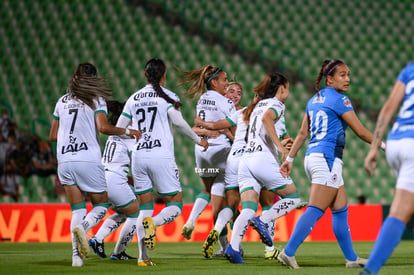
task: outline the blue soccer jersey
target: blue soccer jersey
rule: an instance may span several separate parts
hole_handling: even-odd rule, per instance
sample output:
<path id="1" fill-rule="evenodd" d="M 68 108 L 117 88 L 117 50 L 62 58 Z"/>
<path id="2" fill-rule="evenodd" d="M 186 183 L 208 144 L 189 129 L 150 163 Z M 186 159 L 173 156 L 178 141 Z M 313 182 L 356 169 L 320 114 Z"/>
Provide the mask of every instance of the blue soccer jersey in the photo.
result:
<path id="1" fill-rule="evenodd" d="M 402 105 L 399 112 L 398 116 L 387 138 L 391 140 L 396 140 L 404 138 L 414 138 L 414 62 L 412 62 L 402 70 L 399 75 L 397 79 L 405 84 L 405 94 Z"/>
<path id="2" fill-rule="evenodd" d="M 326 87 L 313 96 L 307 103 L 306 112 L 310 121 L 310 139 L 306 155 L 313 153 L 323 153 L 328 162 L 330 168 L 331 167 L 335 158 L 342 158 L 343 150 L 345 143 L 345 131 L 348 125 L 341 119 L 341 115 L 349 111 L 353 110 L 352 104 L 347 96 L 338 92 L 333 87 Z"/>

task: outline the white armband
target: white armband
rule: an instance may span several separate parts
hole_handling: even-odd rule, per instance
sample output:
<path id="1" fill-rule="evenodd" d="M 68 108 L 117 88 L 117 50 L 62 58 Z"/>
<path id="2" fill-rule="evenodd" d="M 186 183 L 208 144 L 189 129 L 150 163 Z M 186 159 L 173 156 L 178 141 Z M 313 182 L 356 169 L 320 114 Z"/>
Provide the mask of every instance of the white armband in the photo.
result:
<path id="1" fill-rule="evenodd" d="M 130 135 L 130 131 L 127 127 L 125 130 L 125 133 L 124 134 L 128 136 Z"/>
<path id="2" fill-rule="evenodd" d="M 380 148 L 384 151 L 385 151 L 386 147 L 386 145 L 382 140 Z"/>

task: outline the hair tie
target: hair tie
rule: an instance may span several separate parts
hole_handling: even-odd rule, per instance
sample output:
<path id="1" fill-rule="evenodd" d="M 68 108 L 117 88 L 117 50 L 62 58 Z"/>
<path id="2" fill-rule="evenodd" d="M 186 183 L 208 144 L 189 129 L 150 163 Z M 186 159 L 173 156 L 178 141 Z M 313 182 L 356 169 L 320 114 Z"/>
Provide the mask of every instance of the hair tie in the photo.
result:
<path id="1" fill-rule="evenodd" d="M 326 77 L 332 73 L 336 68 L 337 67 L 340 65 L 344 64 L 343 63 L 339 63 L 337 64 L 330 69 L 324 76 Z"/>
<path id="2" fill-rule="evenodd" d="M 217 70 L 212 74 L 213 75 L 209 77 L 205 83 L 207 84 L 215 77 L 216 77 L 221 70 L 220 68 L 215 69 Z"/>

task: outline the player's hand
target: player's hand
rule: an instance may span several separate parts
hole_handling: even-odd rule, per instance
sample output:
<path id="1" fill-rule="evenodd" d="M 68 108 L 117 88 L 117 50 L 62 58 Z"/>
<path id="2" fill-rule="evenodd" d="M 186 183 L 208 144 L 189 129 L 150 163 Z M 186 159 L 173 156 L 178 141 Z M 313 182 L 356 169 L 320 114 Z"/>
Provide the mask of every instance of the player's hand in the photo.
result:
<path id="1" fill-rule="evenodd" d="M 289 176 L 292 170 L 292 162 L 284 161 L 281 166 L 280 168 L 280 172 L 282 176 L 286 178 L 287 177 Z"/>
<path id="2" fill-rule="evenodd" d="M 128 136 L 135 139 L 137 142 L 142 136 L 142 135 L 141 131 L 133 129 L 129 129 L 130 132 Z"/>
<path id="3" fill-rule="evenodd" d="M 197 116 L 194 120 L 194 125 L 198 127 L 201 126 L 203 126 L 203 119 L 202 121 L 201 117 Z"/>
<path id="4" fill-rule="evenodd" d="M 286 138 L 282 140 L 281 139 L 281 144 L 288 150 L 290 150 L 293 144 L 294 139 L 293 141 L 293 139 L 289 137 L 290 138 Z"/>
<path id="5" fill-rule="evenodd" d="M 206 151 L 207 150 L 209 145 L 208 146 L 208 142 L 206 138 L 201 138 L 201 140 L 199 144 L 199 145 L 203 147 L 205 149 L 202 151 Z"/>
<path id="6" fill-rule="evenodd" d="M 376 167 L 377 166 L 378 154 L 378 149 L 371 149 L 368 153 L 365 159 L 364 163 L 364 167 L 367 172 L 372 176 L 373 175 L 373 171 Z"/>

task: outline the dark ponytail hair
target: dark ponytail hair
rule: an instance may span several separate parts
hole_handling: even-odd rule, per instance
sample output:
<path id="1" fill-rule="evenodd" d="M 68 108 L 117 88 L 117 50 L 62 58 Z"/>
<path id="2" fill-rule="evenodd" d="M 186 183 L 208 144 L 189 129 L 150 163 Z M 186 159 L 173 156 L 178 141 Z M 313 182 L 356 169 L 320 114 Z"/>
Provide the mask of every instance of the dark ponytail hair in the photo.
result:
<path id="1" fill-rule="evenodd" d="M 160 59 L 157 58 L 153 58 L 148 61 L 145 66 L 145 74 L 149 83 L 152 85 L 158 96 L 159 96 L 165 100 L 169 103 L 173 105 L 175 109 L 179 109 L 182 105 L 180 101 L 175 101 L 168 96 L 162 89 L 160 85 L 160 81 L 162 77 L 166 71 L 166 67 L 164 62 Z"/>
<path id="2" fill-rule="evenodd" d="M 273 98 L 276 94 L 280 86 L 283 85 L 285 88 L 288 83 L 287 77 L 280 73 L 272 73 L 274 74 L 269 74 L 265 76 L 265 77 L 253 90 L 260 98 L 260 100 L 269 98 Z M 255 102 L 257 103 L 252 102 L 243 112 L 243 120 L 247 126 L 249 123 L 250 117 L 252 112 L 256 105 L 259 101 Z"/>
<path id="3" fill-rule="evenodd" d="M 326 79 L 328 75 L 333 75 L 335 72 L 337 67 L 340 65 L 344 64 L 345 63 L 341 60 L 333 59 L 325 59 L 323 62 L 316 81 L 315 82 L 315 87 L 316 91 L 319 91 L 320 89 L 320 83 L 323 77 L 325 77 L 325 86 L 326 84 Z"/>
<path id="4" fill-rule="evenodd" d="M 115 126 L 118 120 L 118 119 L 122 112 L 125 102 L 122 102 L 124 103 L 114 100 L 107 100 L 106 103 L 107 103 L 108 117 L 108 121 L 110 124 Z"/>

